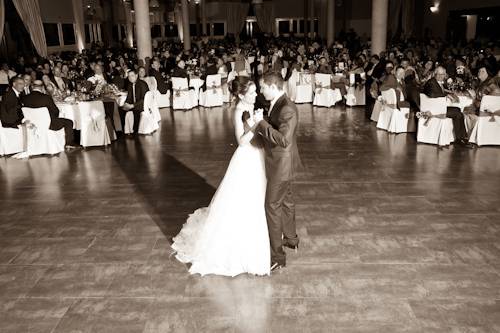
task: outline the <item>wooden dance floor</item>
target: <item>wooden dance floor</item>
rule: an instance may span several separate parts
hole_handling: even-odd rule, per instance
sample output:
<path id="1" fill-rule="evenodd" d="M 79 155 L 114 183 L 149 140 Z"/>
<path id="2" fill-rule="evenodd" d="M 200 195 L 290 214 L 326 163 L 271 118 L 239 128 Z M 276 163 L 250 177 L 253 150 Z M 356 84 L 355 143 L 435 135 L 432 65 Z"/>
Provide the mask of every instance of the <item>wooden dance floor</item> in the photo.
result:
<path id="1" fill-rule="evenodd" d="M 389 332 L 500 332 L 500 148 L 488 147 L 473 149 L 452 146 L 441 150 L 434 146 L 417 144 L 411 134 L 390 135 L 366 120 L 362 108 L 313 108 L 309 105 L 300 105 L 299 148 L 306 168 L 295 183 L 298 232 L 302 242 L 299 252 L 288 251 L 288 267 L 269 277 L 239 276 L 235 278 L 189 276 L 185 266 L 172 258 L 169 245 L 190 212 L 209 203 L 235 148 L 231 110 L 219 108 L 172 112 L 165 108 L 160 130 L 151 136 L 121 138 L 108 147 L 73 151 L 53 157 L 37 157 L 26 160 L 0 158 L 0 332 Z M 253 242 L 242 234 L 241 242 Z"/>

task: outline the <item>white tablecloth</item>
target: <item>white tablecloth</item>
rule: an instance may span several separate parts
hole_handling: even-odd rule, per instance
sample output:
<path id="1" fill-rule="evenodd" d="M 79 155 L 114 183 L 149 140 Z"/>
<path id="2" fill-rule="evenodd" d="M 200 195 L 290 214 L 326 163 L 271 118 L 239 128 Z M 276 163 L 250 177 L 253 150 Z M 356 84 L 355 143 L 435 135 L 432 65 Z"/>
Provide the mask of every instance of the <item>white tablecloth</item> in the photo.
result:
<path id="1" fill-rule="evenodd" d="M 82 103 L 88 103 L 86 102 L 79 102 L 75 104 L 63 103 L 56 103 L 57 107 L 58 107 L 60 112 L 58 117 L 69 119 L 73 121 L 73 128 L 77 130 L 81 130 L 81 118 L 79 104 Z M 122 127 L 118 110 L 115 106 L 113 114 L 113 119 L 115 130 L 120 131 L 122 130 Z M 104 105 L 102 109 L 104 111 Z"/>

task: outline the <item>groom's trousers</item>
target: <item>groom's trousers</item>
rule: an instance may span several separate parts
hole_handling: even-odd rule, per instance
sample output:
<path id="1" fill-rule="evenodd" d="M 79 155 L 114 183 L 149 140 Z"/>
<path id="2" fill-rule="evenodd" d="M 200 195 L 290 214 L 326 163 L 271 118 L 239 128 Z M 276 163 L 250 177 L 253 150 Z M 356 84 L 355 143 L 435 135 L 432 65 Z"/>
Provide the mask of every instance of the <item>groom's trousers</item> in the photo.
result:
<path id="1" fill-rule="evenodd" d="M 297 239 L 295 216 L 295 207 L 292 196 L 292 189 L 290 181 L 275 183 L 268 183 L 266 191 L 265 206 L 266 215 L 270 240 L 271 254 L 271 262 L 286 265 L 286 255 L 282 246 L 282 236 L 293 241 Z"/>

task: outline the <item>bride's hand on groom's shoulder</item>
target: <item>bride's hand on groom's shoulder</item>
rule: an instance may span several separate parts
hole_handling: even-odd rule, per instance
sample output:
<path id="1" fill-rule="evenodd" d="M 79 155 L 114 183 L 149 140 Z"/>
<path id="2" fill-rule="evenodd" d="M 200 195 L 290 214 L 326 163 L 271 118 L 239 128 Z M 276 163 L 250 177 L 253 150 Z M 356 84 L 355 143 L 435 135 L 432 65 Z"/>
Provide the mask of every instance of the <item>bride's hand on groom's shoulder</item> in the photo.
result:
<path id="1" fill-rule="evenodd" d="M 250 113 L 248 111 L 244 111 L 242 114 L 242 122 L 245 123 L 249 118 L 250 120 Z"/>

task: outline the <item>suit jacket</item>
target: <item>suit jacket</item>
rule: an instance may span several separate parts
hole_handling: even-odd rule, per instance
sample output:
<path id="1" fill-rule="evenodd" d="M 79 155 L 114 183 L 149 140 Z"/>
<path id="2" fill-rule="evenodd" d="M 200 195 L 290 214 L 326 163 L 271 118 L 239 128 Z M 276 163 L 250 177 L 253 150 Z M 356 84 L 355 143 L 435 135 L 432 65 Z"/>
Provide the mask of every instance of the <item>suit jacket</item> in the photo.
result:
<path id="1" fill-rule="evenodd" d="M 24 116 L 21 109 L 22 105 L 20 98 L 17 97 L 13 89 L 14 88 L 9 88 L 4 94 L 0 103 L 0 118 L 3 127 L 16 127 L 21 123 Z"/>
<path id="2" fill-rule="evenodd" d="M 133 84 L 129 82 L 127 90 L 128 95 L 127 93 L 126 103 L 131 104 L 135 105 L 134 106 L 132 110 L 135 111 L 140 111 L 142 112 L 144 108 L 144 100 L 146 92 L 150 90 L 149 89 L 147 83 L 143 81 L 138 79 L 135 84 L 135 98 L 136 100 L 134 104 L 133 97 Z"/>
<path id="3" fill-rule="evenodd" d="M 150 68 L 149 74 L 154 77 L 155 77 L 157 83 L 157 87 L 158 91 L 162 94 L 164 94 L 167 92 L 168 88 L 167 84 L 163 78 L 160 72 L 153 68 Z"/>
<path id="4" fill-rule="evenodd" d="M 442 87 L 439 84 L 435 77 L 433 77 L 426 82 L 423 89 L 423 93 L 429 97 L 431 98 L 446 97 L 446 94 Z"/>
<path id="5" fill-rule="evenodd" d="M 298 123 L 298 111 L 296 106 L 285 94 L 278 99 L 270 112 L 270 116 L 265 120 L 260 121 L 256 126 L 255 132 L 260 134 L 264 139 L 266 174 L 268 183 L 278 183 L 292 180 L 295 174 L 301 167 L 301 163 L 296 140 Z"/>
<path id="6" fill-rule="evenodd" d="M 406 89 L 406 84 L 398 82 L 395 76 L 391 74 L 391 75 L 386 76 L 385 80 L 381 83 L 380 90 L 383 91 L 391 89 L 395 89 L 397 104 L 398 108 L 404 107 L 407 108 L 411 106 L 407 100 L 408 98 L 407 87 Z M 403 93 L 404 101 L 401 101 L 401 93 Z"/>
<path id="7" fill-rule="evenodd" d="M 172 77 L 175 77 L 188 78 L 188 75 L 186 69 L 183 69 L 179 67 L 176 67 L 172 72 Z"/>
<path id="8" fill-rule="evenodd" d="M 31 93 L 22 97 L 22 102 L 25 107 L 35 108 L 46 107 L 48 110 L 50 115 L 51 123 L 54 119 L 59 118 L 59 109 L 55 104 L 52 97 L 49 95 L 42 93 L 38 91 L 32 91 Z"/>

